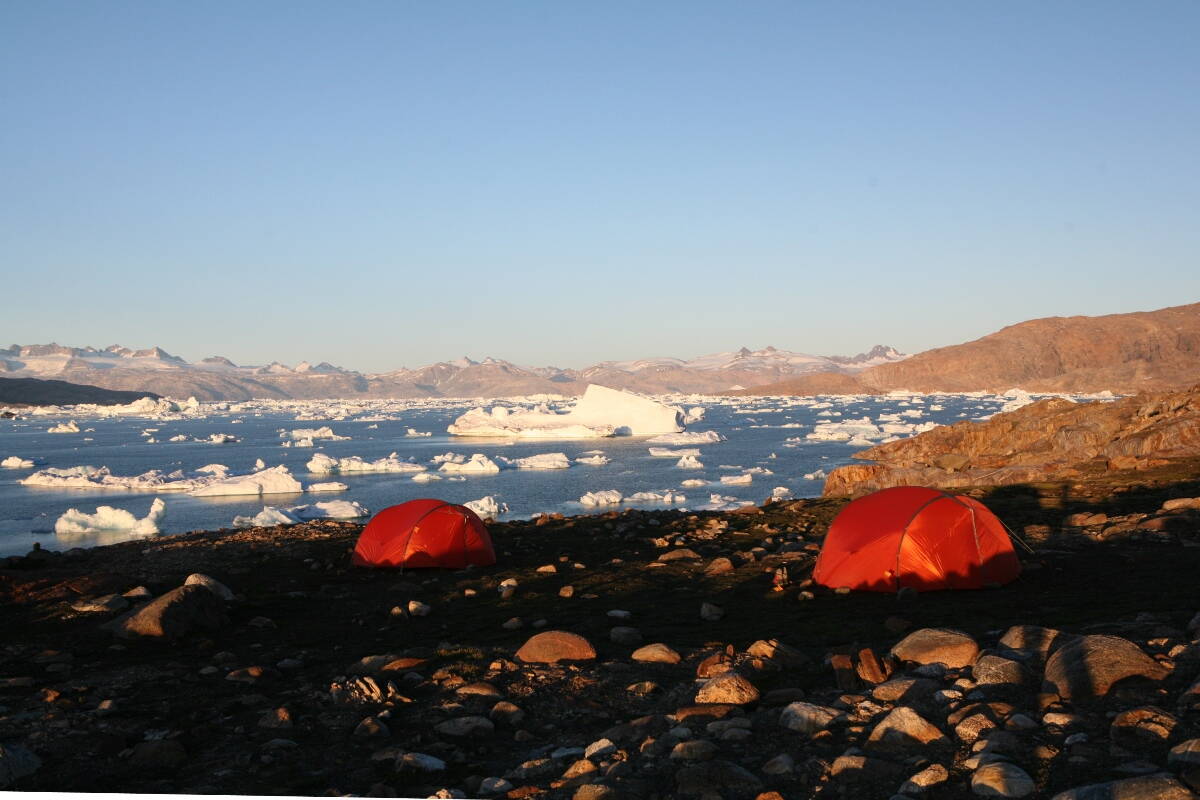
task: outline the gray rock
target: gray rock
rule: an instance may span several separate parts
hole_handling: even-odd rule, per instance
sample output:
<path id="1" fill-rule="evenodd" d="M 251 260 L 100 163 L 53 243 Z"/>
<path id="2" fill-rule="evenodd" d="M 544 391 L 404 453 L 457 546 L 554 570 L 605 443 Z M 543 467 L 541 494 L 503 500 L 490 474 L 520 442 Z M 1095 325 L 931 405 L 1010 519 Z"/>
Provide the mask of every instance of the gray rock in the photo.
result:
<path id="1" fill-rule="evenodd" d="M 1090 635 L 1059 648 L 1046 662 L 1044 691 L 1056 693 L 1064 699 L 1082 701 L 1103 698 L 1117 681 L 1137 676 L 1152 680 L 1162 680 L 1170 671 L 1147 655 L 1135 644 L 1125 639 L 1109 635 Z"/>
<path id="2" fill-rule="evenodd" d="M 443 735 L 464 738 L 491 735 L 494 731 L 494 725 L 488 718 L 480 716 L 464 716 L 443 721 L 434 726 L 435 731 Z"/>
<path id="3" fill-rule="evenodd" d="M 996 762 L 980 766 L 974 773 L 971 780 L 972 793 L 982 797 L 1017 798 L 1027 797 L 1035 792 L 1037 787 L 1032 779 L 1025 771 L 1013 764 L 1002 762 Z"/>
<path id="4" fill-rule="evenodd" d="M 216 630 L 228 625 L 223 601 L 209 589 L 195 585 L 185 585 L 170 591 L 152 601 L 109 622 L 104 625 L 120 638 L 145 638 L 165 640 L 179 639 L 195 630 Z"/>
<path id="5" fill-rule="evenodd" d="M 947 751 L 952 747 L 951 742 L 941 731 L 910 708 L 901 706 L 892 710 L 875 726 L 867 740 L 866 749 L 897 755 L 922 753 L 927 750 Z"/>
<path id="6" fill-rule="evenodd" d="M 19 779 L 34 774 L 43 764 L 35 754 L 23 746 L 13 744 L 5 745 L 0 743 L 0 789 L 6 789 Z"/>
<path id="7" fill-rule="evenodd" d="M 109 594 L 97 598 L 77 601 L 71 605 L 72 610 L 83 613 L 109 613 L 123 611 L 131 606 L 129 601 L 120 595 L 114 594 Z"/>
<path id="8" fill-rule="evenodd" d="M 726 673 L 710 679 L 703 684 L 697 693 L 696 703 L 728 703 L 740 705 L 752 703 L 758 700 L 759 693 L 752 683 L 742 676 L 735 673 Z"/>
<path id="9" fill-rule="evenodd" d="M 780 717 L 780 723 L 783 727 L 811 736 L 825 729 L 836 719 L 841 716 L 841 712 L 835 709 L 800 701 L 791 703 L 782 710 Z"/>
<path id="10" fill-rule="evenodd" d="M 1134 777 L 1116 781 L 1089 785 L 1073 788 L 1055 795 L 1051 800 L 1195 800 L 1195 796 L 1171 775 L 1161 773 L 1153 775 Z"/>
<path id="11" fill-rule="evenodd" d="M 974 639 L 965 633 L 950 629 L 926 628 L 912 632 L 893 647 L 891 652 L 897 659 L 922 665 L 929 664 L 942 664 L 950 668 L 959 668 L 972 665 L 978 655 L 980 649 Z"/>
<path id="12" fill-rule="evenodd" d="M 911 795 L 920 794 L 935 786 L 945 783 L 949 777 L 949 773 L 946 767 L 940 764 L 932 764 L 911 777 L 900 786 L 899 793 L 903 795 Z"/>
<path id="13" fill-rule="evenodd" d="M 678 664 L 681 660 L 680 654 L 668 646 L 662 643 L 652 643 L 639 648 L 632 653 L 631 659 L 638 662 L 647 663 Z"/>
<path id="14" fill-rule="evenodd" d="M 232 602 L 235 598 L 234 593 L 226 586 L 210 576 L 200 573 L 193 573 L 186 578 L 184 582 L 184 586 L 202 586 L 215 594 L 223 600 L 227 602 Z"/>
<path id="15" fill-rule="evenodd" d="M 718 753 L 719 749 L 717 745 L 701 738 L 677 743 L 672 749 L 669 757 L 674 760 L 682 760 L 703 761 L 711 759 Z"/>
<path id="16" fill-rule="evenodd" d="M 636 628 L 628 626 L 615 626 L 610 631 L 610 640 L 615 643 L 627 646 L 632 646 L 641 642 L 642 638 L 640 631 Z"/>

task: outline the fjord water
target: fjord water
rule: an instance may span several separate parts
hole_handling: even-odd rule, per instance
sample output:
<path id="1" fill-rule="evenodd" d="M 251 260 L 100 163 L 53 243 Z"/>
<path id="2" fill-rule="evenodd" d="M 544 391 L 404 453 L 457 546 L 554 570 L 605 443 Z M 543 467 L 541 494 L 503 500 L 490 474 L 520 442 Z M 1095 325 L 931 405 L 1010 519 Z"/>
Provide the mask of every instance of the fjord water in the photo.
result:
<path id="1" fill-rule="evenodd" d="M 710 495 L 762 503 L 776 487 L 785 487 L 798 497 L 819 495 L 824 481 L 803 476 L 850 462 L 864 444 L 804 439 L 818 423 L 904 413 L 906 422 L 946 424 L 993 414 L 1007 399 L 1000 396 L 828 397 L 804 406 L 785 398 L 723 398 L 682 404 L 706 408 L 704 419 L 688 426 L 689 431 L 715 430 L 727 440 L 699 446 L 704 469 L 679 469 L 674 458 L 651 457 L 645 436 L 576 440 L 511 440 L 453 437 L 445 429 L 466 408 L 460 401 L 379 416 L 366 413 L 344 419 L 297 419 L 296 410 L 215 405 L 203 418 L 156 419 L 141 417 L 95 418 L 69 414 L 0 420 L 0 460 L 11 455 L 38 461 L 34 469 L 0 469 L 0 556 L 26 553 L 36 541 L 49 550 L 87 547 L 135 538 L 124 531 L 66 535 L 52 533 L 56 519 L 70 507 L 91 513 L 99 505 L 111 505 L 144 517 L 155 497 L 162 497 L 168 507 L 160 535 L 230 527 L 234 516 L 257 514 L 266 505 L 284 507 L 335 499 L 353 500 L 373 511 L 418 497 L 434 497 L 461 503 L 492 495 L 510 508 L 502 518 L 527 517 L 539 512 L 602 513 L 617 508 L 666 508 L 662 503 L 633 503 L 589 509 L 577 502 L 588 491 L 615 490 L 626 496 L 639 492 L 675 490 L 687 498 L 671 507 L 698 508 L 710 503 Z M 122 490 L 56 489 L 20 485 L 19 480 L 44 467 L 107 466 L 114 475 L 136 475 L 152 469 L 192 471 L 212 463 L 228 465 L 232 474 L 251 472 L 259 458 L 269 467 L 284 464 L 300 482 L 339 481 L 350 487 L 344 492 L 194 498 L 182 493 L 139 493 Z M 560 451 L 573 460 L 596 449 L 610 460 L 603 466 L 576 464 L 561 470 L 518 470 L 418 483 L 408 474 L 384 473 L 314 475 L 305 466 L 314 453 L 374 460 L 395 452 L 437 471 L 430 459 L 447 452 L 516 458 Z M 313 448 L 281 447 L 280 432 L 325 425 L 347 441 L 318 440 Z M 723 485 L 718 479 L 756 467 L 774 474 L 754 474 L 751 485 Z M 49 434 L 46 429 L 66 419 L 77 419 L 81 433 Z M 219 433 L 232 434 L 240 441 L 223 444 L 191 441 Z M 705 487 L 681 488 L 682 480 L 705 479 Z M 405 435 L 410 428 L 434 435 L 418 438 Z M 166 441 L 180 433 L 190 438 L 185 442 Z M 141 432 L 155 427 L 153 444 Z"/>

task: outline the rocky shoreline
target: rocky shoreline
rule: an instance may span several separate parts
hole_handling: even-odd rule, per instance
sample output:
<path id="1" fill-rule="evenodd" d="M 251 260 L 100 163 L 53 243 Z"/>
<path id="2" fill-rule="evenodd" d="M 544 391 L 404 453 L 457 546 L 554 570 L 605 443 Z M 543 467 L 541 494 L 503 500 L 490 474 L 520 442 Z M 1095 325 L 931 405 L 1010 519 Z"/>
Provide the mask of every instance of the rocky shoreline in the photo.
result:
<path id="1" fill-rule="evenodd" d="M 349 568 L 348 553 L 361 527 L 327 521 L 273 529 L 203 532 L 57 555 L 40 551 L 0 562 L 0 790 L 543 798 L 969 797 L 1184 798 L 1200 787 L 1200 499 L 1200 464 L 1176 459 L 1144 470 L 1066 484 L 1025 484 L 972 490 L 1031 545 L 1021 580 L 999 589 L 959 593 L 844 594 L 806 581 L 826 529 L 846 498 L 783 502 L 733 513 L 642 512 L 491 524 L 500 564 L 461 572 L 384 572 Z"/>

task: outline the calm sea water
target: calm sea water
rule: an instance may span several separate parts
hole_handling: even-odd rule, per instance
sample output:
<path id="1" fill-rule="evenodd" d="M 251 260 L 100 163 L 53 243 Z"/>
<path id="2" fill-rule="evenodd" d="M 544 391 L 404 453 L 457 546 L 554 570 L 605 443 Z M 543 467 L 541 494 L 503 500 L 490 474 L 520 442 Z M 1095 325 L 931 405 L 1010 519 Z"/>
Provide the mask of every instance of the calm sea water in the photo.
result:
<path id="1" fill-rule="evenodd" d="M 456 503 L 492 496 L 510 507 L 504 518 L 528 517 L 539 512 L 604 513 L 613 507 L 586 509 L 577 500 L 588 491 L 616 490 L 627 496 L 641 491 L 679 490 L 687 500 L 672 507 L 697 508 L 709 502 L 711 494 L 761 503 L 779 486 L 799 497 L 820 495 L 823 480 L 805 480 L 804 475 L 848 463 L 864 445 L 803 439 L 818 423 L 904 413 L 903 422 L 947 424 L 994 413 L 1005 403 L 1005 397 L 943 396 L 815 399 L 815 407 L 780 398 L 683 400 L 680 406 L 706 408 L 704 419 L 687 427 L 693 431 L 717 430 L 727 441 L 700 446 L 703 470 L 677 469 L 676 459 L 651 457 L 645 437 L 550 441 L 466 439 L 445 434 L 446 426 L 469 406 L 459 402 L 436 407 L 410 407 L 386 403 L 386 420 L 370 421 L 380 413 L 364 408 L 348 419 L 319 419 L 323 413 L 339 414 L 329 401 L 285 408 L 265 403 L 205 406 L 203 418 L 151 419 L 142 417 L 96 418 L 74 413 L 0 421 L 0 460 L 11 455 L 38 460 L 35 469 L 0 469 L 0 555 L 23 554 L 36 542 L 49 549 L 93 546 L 135 537 L 112 531 L 66 535 L 52 533 L 56 519 L 70 507 L 90 513 L 105 504 L 145 517 L 155 497 L 162 497 L 168 510 L 159 535 L 230 527 L 235 515 L 254 515 L 268 505 L 282 507 L 335 499 L 353 500 L 373 511 L 417 497 L 437 497 Z M 134 475 L 153 469 L 190 471 L 214 462 L 229 466 L 234 474 L 252 471 L 258 458 L 269 466 L 286 465 L 300 482 L 341 481 L 349 490 L 335 493 L 199 498 L 177 493 L 150 494 L 88 489 L 64 490 L 22 486 L 18 481 L 42 467 L 107 466 L 115 475 Z M 432 457 L 449 452 L 514 458 L 558 451 L 572 459 L 598 449 L 611 460 L 604 466 L 572 465 L 568 470 L 514 470 L 422 484 L 403 474 L 312 475 L 305 465 L 315 452 L 375 460 L 394 452 L 430 466 Z M 314 448 L 281 448 L 280 429 L 314 428 L 327 425 L 349 441 L 317 441 Z M 166 441 L 177 434 L 203 439 L 214 433 L 232 434 L 241 441 L 223 444 Z M 774 474 L 755 474 L 749 486 L 721 484 L 719 478 L 757 467 Z M 70 418 L 79 422 L 81 433 L 49 434 L 49 426 Z M 711 482 L 703 487 L 679 488 L 687 478 Z M 408 428 L 434 433 L 428 439 L 405 436 Z M 626 503 L 615 508 L 666 506 L 652 503 Z M 156 443 L 147 443 L 142 431 L 154 427 Z M 297 420 L 297 408 L 318 419 Z"/>

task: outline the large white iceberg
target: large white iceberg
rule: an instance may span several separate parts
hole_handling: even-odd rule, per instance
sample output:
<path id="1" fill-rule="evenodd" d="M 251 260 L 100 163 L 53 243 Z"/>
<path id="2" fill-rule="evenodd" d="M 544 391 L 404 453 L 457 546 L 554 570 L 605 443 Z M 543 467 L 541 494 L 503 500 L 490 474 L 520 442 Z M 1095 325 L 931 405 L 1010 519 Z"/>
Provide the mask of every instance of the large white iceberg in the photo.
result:
<path id="1" fill-rule="evenodd" d="M 97 467 L 86 465 L 64 468 L 48 468 L 35 472 L 20 481 L 21 485 L 65 489 L 83 489 L 122 490 L 132 492 L 154 492 L 193 491 L 227 478 L 229 469 L 224 465 L 211 464 L 189 473 L 179 470 L 167 473 L 155 469 L 135 476 L 113 475 L 108 467 Z"/>
<path id="2" fill-rule="evenodd" d="M 489 495 L 477 500 L 465 502 L 462 505 L 470 509 L 483 518 L 495 518 L 509 510 L 507 504 L 497 501 L 495 496 Z"/>
<path id="3" fill-rule="evenodd" d="M 354 456 L 338 459 L 322 453 L 315 454 L 307 464 L 308 471 L 317 474 L 382 472 L 389 473 L 412 473 L 425 471 L 425 466 L 401 460 L 397 453 L 393 452 L 389 456 L 373 461 L 367 461 L 360 457 Z"/>
<path id="4" fill-rule="evenodd" d="M 564 453 L 545 453 L 526 457 L 513 459 L 501 459 L 505 464 L 519 469 L 544 470 L 566 469 L 570 467 L 570 461 Z"/>
<path id="5" fill-rule="evenodd" d="M 500 467 L 496 463 L 482 454 L 476 453 L 469 459 L 459 461 L 447 460 L 440 466 L 440 471 L 449 474 L 490 474 L 500 472 Z"/>
<path id="6" fill-rule="evenodd" d="M 255 516 L 236 516 L 232 524 L 234 528 L 265 527 L 296 524 L 305 521 L 317 519 L 354 519 L 368 516 L 370 511 L 355 501 L 336 500 L 295 506 L 287 508 L 267 506 Z"/>
<path id="7" fill-rule="evenodd" d="M 677 407 L 669 406 L 639 395 L 593 384 L 567 413 L 560 414 L 545 410 L 514 410 L 501 406 L 494 407 L 490 413 L 482 408 L 475 408 L 457 418 L 447 429 L 449 433 L 461 436 L 544 438 L 589 438 L 619 435 L 643 435 L 680 432 L 683 428 L 683 412 Z"/>
<path id="8" fill-rule="evenodd" d="M 77 423 L 73 420 L 70 421 L 58 424 L 48 428 L 47 432 L 56 434 L 67 433 L 77 433 L 81 431 Z"/>
<path id="9" fill-rule="evenodd" d="M 616 505 L 621 503 L 623 498 L 621 492 L 614 490 L 600 490 L 602 491 L 589 492 L 580 497 L 579 502 L 586 507 L 595 507 L 609 505 Z"/>
<path id="10" fill-rule="evenodd" d="M 0 462 L 0 468 L 17 469 L 31 468 L 35 465 L 33 460 L 29 459 L 24 459 L 17 456 L 10 456 Z"/>
<path id="11" fill-rule="evenodd" d="M 56 520 L 55 527 L 55 534 L 84 534 L 102 531 L 120 531 L 140 535 L 153 535 L 159 533 L 158 523 L 165 515 L 165 504 L 161 498 L 155 498 L 146 517 L 137 519 L 130 511 L 109 506 L 101 506 L 91 515 L 74 508 L 69 509 Z"/>
<path id="12" fill-rule="evenodd" d="M 724 437 L 718 433 L 712 430 L 700 432 L 685 432 L 669 433 L 656 436 L 646 441 L 651 444 L 674 445 L 689 445 L 715 443 L 724 441 Z"/>
<path id="13" fill-rule="evenodd" d="M 283 465 L 246 475 L 238 475 L 219 480 L 191 491 L 191 496 L 261 495 L 265 494 L 296 493 L 303 491 L 301 483 L 292 476 L 285 465 Z"/>
<path id="14" fill-rule="evenodd" d="M 347 436 L 340 436 L 334 433 L 332 429 L 328 426 L 323 426 L 319 428 L 303 428 L 280 432 L 281 439 L 290 437 L 293 441 L 306 440 L 310 442 L 310 447 L 312 441 L 317 440 L 342 441 L 351 439 Z"/>

